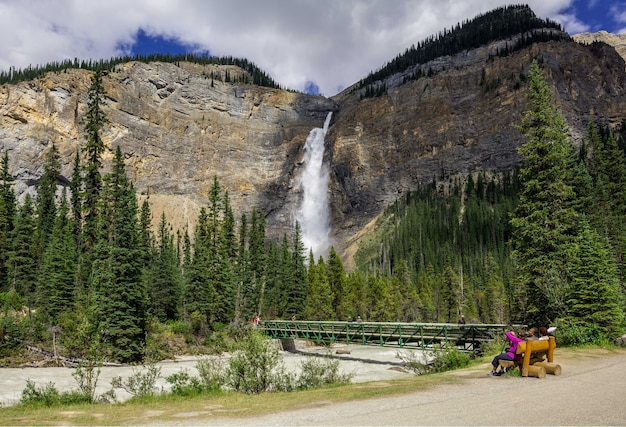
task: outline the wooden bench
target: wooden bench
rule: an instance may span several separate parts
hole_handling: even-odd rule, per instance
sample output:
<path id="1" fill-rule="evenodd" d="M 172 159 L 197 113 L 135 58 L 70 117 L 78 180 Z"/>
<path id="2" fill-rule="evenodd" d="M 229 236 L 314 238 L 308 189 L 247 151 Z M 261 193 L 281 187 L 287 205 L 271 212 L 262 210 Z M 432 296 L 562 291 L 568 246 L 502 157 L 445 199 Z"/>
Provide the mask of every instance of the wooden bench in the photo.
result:
<path id="1" fill-rule="evenodd" d="M 508 370 L 513 367 L 519 367 L 523 377 L 530 377 L 544 378 L 546 374 L 561 375 L 561 366 L 554 363 L 554 351 L 556 347 L 556 343 L 555 338 L 551 336 L 548 340 L 528 340 L 524 342 L 520 342 L 517 347 L 516 354 L 523 355 L 522 359 L 515 361 L 507 361 L 503 360 L 499 361 L 500 367 Z"/>

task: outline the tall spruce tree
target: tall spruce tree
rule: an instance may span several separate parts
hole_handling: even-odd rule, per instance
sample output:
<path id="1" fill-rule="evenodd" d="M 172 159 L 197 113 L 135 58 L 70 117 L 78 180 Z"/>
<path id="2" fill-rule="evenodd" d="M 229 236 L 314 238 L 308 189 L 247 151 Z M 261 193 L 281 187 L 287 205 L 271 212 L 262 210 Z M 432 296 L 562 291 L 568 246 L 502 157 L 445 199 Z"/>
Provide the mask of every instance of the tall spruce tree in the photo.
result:
<path id="1" fill-rule="evenodd" d="M 0 162 L 0 292 L 7 290 L 9 288 L 8 277 L 8 262 L 7 257 L 11 249 L 10 234 L 12 230 L 17 207 L 15 195 L 12 186 L 14 179 L 9 172 L 9 162 L 8 151 L 5 150 Z"/>
<path id="2" fill-rule="evenodd" d="M 100 133 L 108 122 L 106 115 L 102 109 L 105 97 L 101 70 L 96 70 L 91 78 L 91 82 L 88 92 L 87 112 L 84 118 L 84 128 L 86 139 L 86 143 L 82 150 L 86 157 L 84 168 L 82 207 L 84 224 L 82 229 L 81 262 L 79 277 L 79 282 L 86 282 L 91 272 L 91 258 L 97 237 L 99 216 L 98 208 L 102 183 L 101 169 L 102 165 L 102 156 L 106 147 Z"/>
<path id="3" fill-rule="evenodd" d="M 170 226 L 166 219 L 165 214 L 162 213 L 157 232 L 157 239 L 150 265 L 149 274 L 149 280 L 147 283 L 149 307 L 149 314 L 161 321 L 176 320 L 180 303 L 181 293 L 181 281 L 178 256 L 175 249 L 173 237 L 169 231 Z"/>
<path id="4" fill-rule="evenodd" d="M 146 294 L 142 277 L 142 261 L 139 246 L 138 208 L 135 190 L 126 175 L 121 149 L 117 146 L 112 172 L 107 174 L 100 205 L 100 216 L 96 255 L 93 266 L 94 287 L 96 294 L 97 319 L 103 342 L 112 359 L 122 362 L 138 362 L 142 360 L 145 346 L 146 326 Z"/>
<path id="5" fill-rule="evenodd" d="M 323 321 L 334 320 L 335 317 L 333 307 L 333 295 L 330 286 L 324 261 L 321 256 L 316 264 L 312 250 L 310 250 L 309 257 L 307 280 L 307 292 L 306 303 L 304 311 L 304 316 L 306 320 Z"/>
<path id="6" fill-rule="evenodd" d="M 333 245 L 329 252 L 327 269 L 327 276 L 329 284 L 333 297 L 333 311 L 338 319 L 346 319 L 349 313 L 341 310 L 346 307 L 342 305 L 342 300 L 345 294 L 345 287 L 346 275 L 342 262 Z"/>
<path id="7" fill-rule="evenodd" d="M 52 143 L 50 150 L 46 154 L 43 167 L 44 171 L 37 186 L 37 208 L 38 230 L 43 248 L 44 250 L 48 243 L 55 221 L 57 214 L 56 199 L 57 181 L 60 174 L 60 157 L 56 144 Z"/>
<path id="8" fill-rule="evenodd" d="M 527 138 L 527 142 L 518 149 L 524 163 L 519 173 L 521 188 L 519 195 L 519 204 L 512 217 L 514 256 L 516 260 L 517 276 L 515 285 L 517 291 L 516 300 L 521 301 L 519 309 L 520 320 L 535 324 L 549 324 L 566 313 L 566 298 L 571 282 L 571 273 L 568 267 L 573 261 L 573 252 L 576 235 L 577 213 L 573 208 L 575 193 L 570 184 L 571 160 L 574 156 L 573 148 L 568 141 L 568 130 L 566 122 L 554 102 L 552 91 L 545 81 L 538 65 L 535 60 L 530 67 L 528 99 L 529 109 L 525 114 L 519 128 Z"/>
<path id="9" fill-rule="evenodd" d="M 565 320 L 566 324 L 574 325 L 589 333 L 594 330 L 598 330 L 601 339 L 609 341 L 624 333 L 626 326 L 625 311 L 626 307 L 624 297 L 620 289 L 620 283 L 615 258 L 610 252 L 606 240 L 602 238 L 591 228 L 587 222 L 583 220 L 577 246 L 576 262 L 573 268 L 574 277 L 572 288 L 568 294 L 567 309 Z"/>
<path id="10" fill-rule="evenodd" d="M 11 233 L 11 247 L 9 252 L 7 261 L 9 277 L 9 288 L 15 291 L 24 298 L 30 314 L 36 299 L 36 287 L 38 279 L 38 244 L 36 236 L 36 219 L 34 215 L 34 208 L 30 194 L 26 193 L 24 203 L 20 206 L 14 221 L 14 227 Z"/>
<path id="11" fill-rule="evenodd" d="M 211 314 L 211 303 L 214 297 L 214 290 L 209 267 L 211 261 L 208 248 L 209 233 L 207 224 L 208 220 L 207 212 L 205 207 L 201 207 L 194 235 L 193 246 L 189 259 L 185 264 L 184 274 L 185 276 L 185 281 L 183 301 L 183 310 L 185 319 L 191 323 L 195 332 L 208 332 L 208 328 Z"/>
<path id="12" fill-rule="evenodd" d="M 38 298 L 40 311 L 45 314 L 51 324 L 55 324 L 63 313 L 74 308 L 75 296 L 76 250 L 73 229 L 73 223 L 69 215 L 69 207 L 67 199 L 67 191 L 64 190 L 59 208 L 59 212 L 55 219 L 54 226 L 50 235 L 48 244 L 44 252 L 37 294 Z"/>
<path id="13" fill-rule="evenodd" d="M 307 274 L 305 262 L 305 257 L 304 253 L 305 249 L 302 239 L 302 233 L 300 224 L 296 221 L 291 244 L 292 249 L 290 253 L 290 259 L 288 260 L 286 276 L 289 280 L 285 282 L 286 289 L 285 296 L 287 300 L 284 316 L 289 318 L 293 315 L 299 316 L 303 311 L 306 301 L 306 278 Z"/>

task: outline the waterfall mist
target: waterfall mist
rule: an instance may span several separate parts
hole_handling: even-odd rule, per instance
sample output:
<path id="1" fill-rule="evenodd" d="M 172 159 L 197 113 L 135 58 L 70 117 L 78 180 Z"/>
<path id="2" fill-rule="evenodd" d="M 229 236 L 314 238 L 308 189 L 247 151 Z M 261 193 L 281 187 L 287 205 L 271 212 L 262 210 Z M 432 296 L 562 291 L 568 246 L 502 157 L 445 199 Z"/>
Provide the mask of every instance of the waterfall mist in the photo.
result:
<path id="1" fill-rule="evenodd" d="M 331 246 L 330 231 L 330 215 L 328 191 L 329 171 L 327 165 L 323 164 L 324 148 L 324 138 L 328 129 L 331 118 L 332 112 L 327 115 L 323 128 L 316 128 L 312 129 L 305 143 L 305 151 L 303 159 L 304 167 L 300 179 L 300 183 L 303 194 L 301 205 L 296 214 L 296 219 L 300 224 L 302 232 L 302 240 L 308 256 L 308 251 L 312 250 L 316 259 L 320 256 L 326 257 Z"/>

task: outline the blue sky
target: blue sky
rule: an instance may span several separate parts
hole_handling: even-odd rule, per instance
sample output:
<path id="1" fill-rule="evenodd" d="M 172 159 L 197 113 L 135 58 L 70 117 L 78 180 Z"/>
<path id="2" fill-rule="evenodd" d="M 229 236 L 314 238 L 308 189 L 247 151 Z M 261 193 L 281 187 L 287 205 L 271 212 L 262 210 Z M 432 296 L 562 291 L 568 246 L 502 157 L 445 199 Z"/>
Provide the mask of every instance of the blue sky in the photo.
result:
<path id="1" fill-rule="evenodd" d="M 484 0 L 203 0 L 110 0 L 104 2 L 78 0 L 0 0 L 0 15 L 3 24 L 0 28 L 0 69 L 19 68 L 68 59 L 98 59 L 130 54 L 206 52 L 219 56 L 228 55 L 250 59 L 284 87 L 327 95 L 333 95 L 383 65 L 410 46 L 441 30 L 503 5 L 522 3 L 518 1 Z M 603 30 L 615 33 L 626 32 L 626 0 L 526 0 L 538 16 L 560 22 L 570 34 Z"/>

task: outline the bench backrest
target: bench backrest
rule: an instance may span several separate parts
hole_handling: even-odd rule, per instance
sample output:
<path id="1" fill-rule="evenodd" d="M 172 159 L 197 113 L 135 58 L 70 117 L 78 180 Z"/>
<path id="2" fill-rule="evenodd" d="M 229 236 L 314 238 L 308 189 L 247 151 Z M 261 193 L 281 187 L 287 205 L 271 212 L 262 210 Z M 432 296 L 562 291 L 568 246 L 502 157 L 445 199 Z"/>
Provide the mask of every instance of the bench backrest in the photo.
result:
<path id="1" fill-rule="evenodd" d="M 526 359 L 530 360 L 531 353 L 543 353 L 547 354 L 548 362 L 553 362 L 554 350 L 556 347 L 556 342 L 554 337 L 550 335 L 549 340 L 528 340 L 519 343 L 516 350 L 516 354 L 524 354 L 525 363 L 528 363 Z"/>

